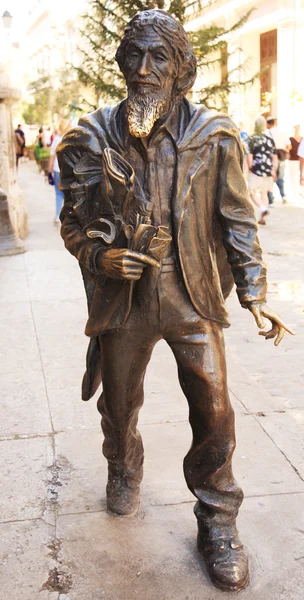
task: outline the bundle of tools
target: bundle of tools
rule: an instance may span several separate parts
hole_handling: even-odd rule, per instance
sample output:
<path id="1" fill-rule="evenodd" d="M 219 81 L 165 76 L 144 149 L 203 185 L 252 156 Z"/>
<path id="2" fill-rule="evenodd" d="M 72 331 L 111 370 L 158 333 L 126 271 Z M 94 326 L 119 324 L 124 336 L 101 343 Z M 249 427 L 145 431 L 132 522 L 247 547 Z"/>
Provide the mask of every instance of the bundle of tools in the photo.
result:
<path id="1" fill-rule="evenodd" d="M 88 153 L 83 156 L 75 166 L 73 171 L 75 179 L 70 188 L 74 204 L 73 206 L 81 226 L 89 238 L 96 238 L 104 245 L 126 247 L 134 251 L 146 254 L 160 261 L 164 255 L 172 239 L 167 227 L 162 226 L 156 227 L 151 224 L 152 203 L 146 200 L 142 189 L 136 178 L 132 166 L 112 148 L 105 148 L 102 155 L 102 159 Z"/>

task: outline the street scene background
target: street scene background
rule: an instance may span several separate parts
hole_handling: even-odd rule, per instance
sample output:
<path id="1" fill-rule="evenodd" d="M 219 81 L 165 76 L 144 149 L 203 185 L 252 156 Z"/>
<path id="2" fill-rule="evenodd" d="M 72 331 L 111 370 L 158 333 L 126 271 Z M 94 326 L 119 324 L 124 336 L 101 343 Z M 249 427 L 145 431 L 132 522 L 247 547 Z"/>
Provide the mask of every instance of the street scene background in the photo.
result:
<path id="1" fill-rule="evenodd" d="M 93 3 L 76 0 L 72 3 L 1 0 L 0 51 L 0 301 L 1 305 L 0 346 L 0 478 L 1 482 L 0 541 L 0 600 L 221 600 L 232 596 L 212 587 L 196 548 L 196 523 L 193 514 L 194 500 L 183 479 L 182 462 L 191 442 L 187 403 L 180 388 L 174 358 L 165 342 L 157 344 L 147 371 L 144 402 L 139 425 L 145 448 L 145 468 L 139 515 L 131 519 L 117 519 L 106 512 L 106 462 L 101 452 L 102 438 L 95 397 L 87 403 L 81 402 L 81 385 L 88 339 L 84 336 L 87 308 L 80 271 L 76 260 L 65 250 L 60 234 L 55 190 L 49 178 L 51 145 L 60 128 L 75 126 L 80 115 L 108 102 L 117 103 L 121 83 L 115 79 L 114 97 L 109 98 L 109 74 L 103 73 L 102 87 L 86 84 L 76 69 L 85 63 L 82 52 L 91 50 L 81 33 L 84 19 L 93 14 Z M 304 297 L 303 188 L 298 170 L 295 187 L 289 159 L 285 158 L 284 197 L 274 182 L 272 203 L 267 206 L 266 224 L 259 225 L 259 235 L 268 272 L 268 302 L 297 334 L 286 337 L 278 347 L 260 337 L 252 315 L 241 307 L 233 290 L 227 302 L 232 327 L 225 331 L 230 396 L 236 415 L 237 448 L 234 459 L 234 473 L 246 496 L 238 520 L 240 535 L 250 554 L 251 585 L 240 596 L 246 600 L 302 600 L 304 585 L 304 414 L 303 391 Z M 261 0 L 255 3 L 230 1 L 186 7 L 185 26 L 189 32 L 209 31 L 208 43 L 217 44 L 209 58 L 217 63 L 203 67 L 190 99 L 199 103 L 209 89 L 207 102 L 232 116 L 241 133 L 252 136 L 256 117 L 274 118 L 277 133 L 287 146 L 297 124 L 304 131 L 304 80 L 301 67 L 304 26 L 304 3 L 300 0 Z M 20 127 L 26 142 L 16 165 L 14 132 Z M 209 30 L 213 24 L 222 29 L 216 35 Z M 246 12 L 247 18 L 233 29 Z M 262 214 L 255 204 L 258 220 Z"/>

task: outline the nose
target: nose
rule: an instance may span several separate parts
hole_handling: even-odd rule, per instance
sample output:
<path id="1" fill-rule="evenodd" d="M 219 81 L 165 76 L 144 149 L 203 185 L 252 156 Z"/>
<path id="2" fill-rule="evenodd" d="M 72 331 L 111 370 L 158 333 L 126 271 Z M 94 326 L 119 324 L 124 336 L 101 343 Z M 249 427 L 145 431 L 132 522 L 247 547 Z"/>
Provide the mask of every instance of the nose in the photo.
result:
<path id="1" fill-rule="evenodd" d="M 141 63 L 138 69 L 138 75 L 142 77 L 144 77 L 150 74 L 151 74 L 151 61 L 149 56 L 147 53 L 142 55 Z"/>

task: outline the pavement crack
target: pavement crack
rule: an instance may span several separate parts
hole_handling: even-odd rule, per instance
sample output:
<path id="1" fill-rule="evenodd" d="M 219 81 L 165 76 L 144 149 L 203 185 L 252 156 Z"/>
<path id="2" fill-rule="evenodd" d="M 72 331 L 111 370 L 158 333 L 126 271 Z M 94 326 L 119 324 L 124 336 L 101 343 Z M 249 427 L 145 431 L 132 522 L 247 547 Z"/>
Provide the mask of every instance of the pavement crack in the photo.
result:
<path id="1" fill-rule="evenodd" d="M 252 416 L 259 425 L 264 432 L 268 437 L 290 465 L 291 466 L 293 470 L 302 482 L 304 483 L 304 479 L 301 475 L 299 471 L 291 461 L 282 449 L 277 445 L 275 441 L 263 426 L 261 420 L 257 419 L 255 415 Z"/>
<path id="2" fill-rule="evenodd" d="M 58 503 L 59 497 L 59 492 L 61 487 L 66 484 L 70 477 L 71 472 L 73 468 L 66 457 L 59 455 L 54 461 L 52 465 L 47 468 L 48 478 L 46 482 L 47 487 L 47 491 L 48 501 L 54 506 Z"/>
<path id="3" fill-rule="evenodd" d="M 50 527 L 54 527 L 54 524 L 48 521 L 42 517 L 33 517 L 35 518 L 17 519 L 1 520 L 0 522 L 0 526 L 3 525 L 19 523 L 25 523 L 30 522 L 41 521 L 45 524 Z"/>
<path id="4" fill-rule="evenodd" d="M 57 534 L 58 507 L 60 490 L 69 479 L 72 467 L 67 458 L 61 455 L 56 458 L 56 450 L 55 441 L 53 437 L 53 464 L 49 466 L 47 470 L 48 474 L 48 478 L 46 482 L 47 495 L 47 499 L 45 503 L 45 510 L 50 507 L 54 515 L 54 535 L 47 547 L 49 551 L 48 554 L 51 559 L 53 564 L 49 570 L 48 577 L 41 587 L 40 591 L 46 590 L 50 592 L 54 592 L 65 595 L 69 592 L 72 586 L 73 582 L 70 566 L 64 562 L 62 548 L 63 543 Z"/>
<path id="5" fill-rule="evenodd" d="M 48 432 L 50 433 L 40 434 L 22 434 L 22 433 L 11 435 L 5 436 L 1 436 L 0 438 L 0 442 L 4 441 L 25 440 L 30 439 L 49 438 L 53 437 L 53 432 Z"/>

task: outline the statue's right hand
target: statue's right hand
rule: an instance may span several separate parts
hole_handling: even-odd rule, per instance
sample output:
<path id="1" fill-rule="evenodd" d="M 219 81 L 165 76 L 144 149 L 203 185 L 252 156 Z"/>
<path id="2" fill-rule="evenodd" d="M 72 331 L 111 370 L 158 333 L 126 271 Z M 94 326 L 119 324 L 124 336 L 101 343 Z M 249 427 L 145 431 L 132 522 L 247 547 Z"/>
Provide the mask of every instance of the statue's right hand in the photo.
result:
<path id="1" fill-rule="evenodd" d="M 101 254 L 99 265 L 105 275 L 113 279 L 139 280 L 143 272 L 143 269 L 148 265 L 159 268 L 160 264 L 154 259 L 144 254 L 125 249 L 109 249 Z"/>

